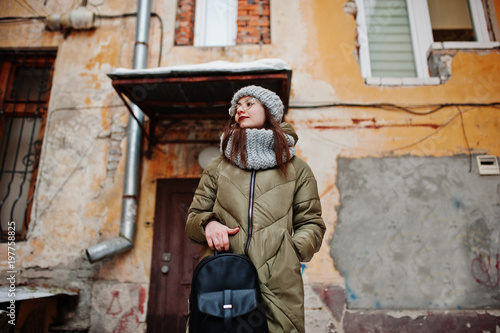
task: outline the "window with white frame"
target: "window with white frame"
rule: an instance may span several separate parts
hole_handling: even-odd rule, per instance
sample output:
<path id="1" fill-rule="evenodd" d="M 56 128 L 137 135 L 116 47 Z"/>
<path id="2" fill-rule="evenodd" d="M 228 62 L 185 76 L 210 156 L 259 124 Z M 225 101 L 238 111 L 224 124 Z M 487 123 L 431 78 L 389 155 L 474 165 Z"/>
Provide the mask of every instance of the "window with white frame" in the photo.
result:
<path id="1" fill-rule="evenodd" d="M 448 42 L 452 41 L 461 42 L 489 42 L 488 32 L 483 7 L 481 1 L 467 0 L 427 0 L 428 7 L 430 18 L 433 37 L 434 42 Z"/>
<path id="2" fill-rule="evenodd" d="M 358 41 L 360 45 L 360 61 L 363 78 L 429 78 L 429 72 L 427 60 L 428 53 L 436 42 L 442 42 L 442 47 L 455 48 L 484 48 L 490 42 L 482 0 L 355 0 L 357 5 Z"/>
<path id="3" fill-rule="evenodd" d="M 196 0 L 194 36 L 194 46 L 230 46 L 236 44 L 237 28 L 238 0 Z"/>

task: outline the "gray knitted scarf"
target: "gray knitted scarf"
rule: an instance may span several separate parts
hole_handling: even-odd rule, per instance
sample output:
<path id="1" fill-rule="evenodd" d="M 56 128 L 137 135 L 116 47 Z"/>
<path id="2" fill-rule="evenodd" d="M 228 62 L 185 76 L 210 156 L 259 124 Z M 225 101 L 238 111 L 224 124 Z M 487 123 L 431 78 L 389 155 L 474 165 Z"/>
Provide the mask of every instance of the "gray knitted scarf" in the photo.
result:
<path id="1" fill-rule="evenodd" d="M 232 161 L 239 167 L 243 169 L 253 170 L 268 169 L 277 166 L 276 156 L 273 148 L 274 144 L 274 139 L 272 130 L 266 129 L 258 129 L 250 128 L 246 129 L 246 149 L 247 165 L 244 166 L 238 153 L 233 161 L 231 158 L 232 134 L 229 140 L 226 149 L 224 152 L 225 157 Z M 284 133 L 289 145 L 290 159 L 295 155 L 295 139 L 290 135 Z M 222 146 L 223 134 L 221 137 L 221 148 Z"/>

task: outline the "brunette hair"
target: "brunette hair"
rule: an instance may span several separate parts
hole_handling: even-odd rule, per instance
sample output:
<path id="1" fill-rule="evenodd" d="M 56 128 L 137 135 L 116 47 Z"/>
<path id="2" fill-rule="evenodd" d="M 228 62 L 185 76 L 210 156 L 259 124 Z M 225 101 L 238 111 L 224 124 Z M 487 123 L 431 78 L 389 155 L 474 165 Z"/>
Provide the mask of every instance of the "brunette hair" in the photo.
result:
<path id="1" fill-rule="evenodd" d="M 265 112 L 265 120 L 263 128 L 273 131 L 274 145 L 273 149 L 274 149 L 277 165 L 282 173 L 286 176 L 287 174 L 287 166 L 291 158 L 289 150 L 289 143 L 280 125 L 274 118 L 269 110 L 266 106 L 262 105 Z M 235 119 L 235 115 L 233 115 L 228 122 L 223 131 L 223 138 L 221 144 L 222 151 L 226 151 L 229 140 L 232 136 L 232 141 L 230 153 L 230 160 L 234 161 L 239 156 L 243 165 L 247 166 L 246 145 L 246 133 L 245 129 L 241 128 Z"/>

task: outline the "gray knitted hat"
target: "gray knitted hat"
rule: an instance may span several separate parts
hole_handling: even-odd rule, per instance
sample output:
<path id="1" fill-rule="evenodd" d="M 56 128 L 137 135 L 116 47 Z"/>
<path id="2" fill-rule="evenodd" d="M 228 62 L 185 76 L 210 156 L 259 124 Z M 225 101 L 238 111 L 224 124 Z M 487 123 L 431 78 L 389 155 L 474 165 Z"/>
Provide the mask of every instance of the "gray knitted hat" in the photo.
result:
<path id="1" fill-rule="evenodd" d="M 267 107 L 274 118 L 279 124 L 282 119 L 284 110 L 284 106 L 281 100 L 277 94 L 267 89 L 263 88 L 259 86 L 251 85 L 242 88 L 235 93 L 231 101 L 231 105 L 232 105 L 229 109 L 229 115 L 234 116 L 236 112 L 236 104 L 242 97 L 249 96 L 255 97 L 257 99 L 264 105 Z"/>

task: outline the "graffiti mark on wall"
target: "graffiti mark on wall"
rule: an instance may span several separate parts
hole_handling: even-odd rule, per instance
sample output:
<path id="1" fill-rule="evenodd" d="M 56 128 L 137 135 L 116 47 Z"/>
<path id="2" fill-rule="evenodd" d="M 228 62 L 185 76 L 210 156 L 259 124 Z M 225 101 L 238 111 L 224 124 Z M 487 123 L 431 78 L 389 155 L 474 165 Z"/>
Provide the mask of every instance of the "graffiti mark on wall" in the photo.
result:
<path id="1" fill-rule="evenodd" d="M 115 316 L 116 315 L 122 312 L 122 307 L 120 303 L 119 296 L 119 291 L 113 291 L 112 294 L 112 299 L 107 309 L 106 314 Z"/>
<path id="2" fill-rule="evenodd" d="M 147 288 L 141 285 L 125 285 L 119 290 L 107 290 L 104 296 L 105 300 L 102 304 L 101 312 L 105 314 L 105 318 L 103 321 L 103 332 L 116 333 L 131 333 L 142 332 L 141 325 L 144 325 L 147 300 Z"/>
<path id="3" fill-rule="evenodd" d="M 125 313 L 121 318 L 120 321 L 117 326 L 113 329 L 113 333 L 137 332 L 139 320 L 138 316 L 137 316 L 135 308 L 131 308 L 129 312 Z"/>
<path id="4" fill-rule="evenodd" d="M 144 314 L 145 312 L 145 307 L 146 301 L 147 291 L 142 285 L 139 291 L 139 303 L 138 307 L 140 314 Z"/>
<path id="5" fill-rule="evenodd" d="M 500 284 L 500 254 L 496 254 L 494 261 L 496 262 L 492 263 L 493 258 L 489 256 L 483 257 L 480 253 L 477 257 L 472 260 L 471 265 L 471 272 L 477 283 L 488 287 L 492 289 L 497 288 Z"/>

